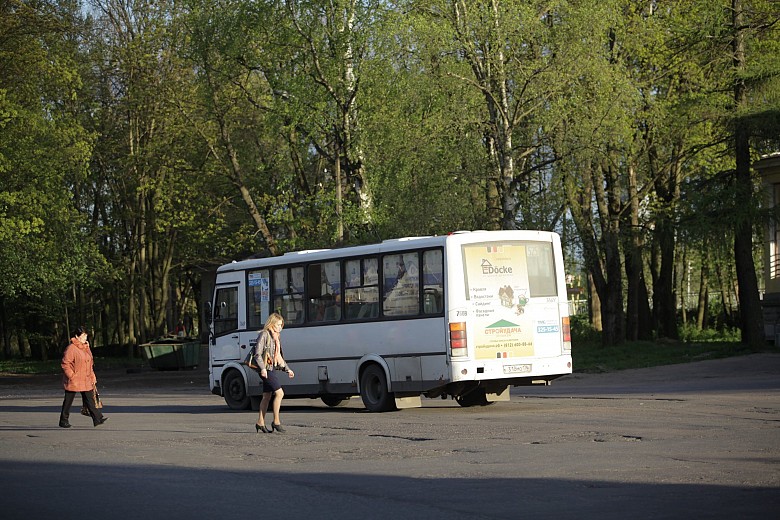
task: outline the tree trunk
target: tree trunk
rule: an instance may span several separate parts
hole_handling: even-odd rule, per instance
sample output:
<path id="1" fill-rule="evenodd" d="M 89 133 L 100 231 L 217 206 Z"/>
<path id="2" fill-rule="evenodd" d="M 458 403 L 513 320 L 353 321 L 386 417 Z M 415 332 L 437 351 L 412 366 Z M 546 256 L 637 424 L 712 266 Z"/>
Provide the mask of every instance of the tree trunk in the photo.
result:
<path id="1" fill-rule="evenodd" d="M 655 319 L 655 326 L 658 337 L 679 339 L 677 324 L 674 269 L 675 265 L 676 231 L 675 214 L 680 194 L 679 180 L 680 176 L 679 172 L 681 164 L 678 151 L 674 155 L 672 164 L 665 168 L 658 169 L 655 186 L 658 197 L 662 204 L 661 211 L 657 212 L 656 225 L 654 234 L 657 250 L 657 276 L 653 282 L 653 311 Z M 649 151 L 651 165 L 658 164 L 654 146 Z"/>
<path id="2" fill-rule="evenodd" d="M 226 155 L 219 154 L 209 141 L 209 146 L 215 157 L 223 157 L 227 158 L 228 176 L 232 182 L 238 189 L 242 199 L 247 207 L 250 217 L 266 243 L 266 247 L 272 255 L 277 255 L 278 251 L 274 236 L 271 232 L 264 217 L 257 207 L 251 194 L 244 181 L 244 173 L 237 152 L 234 147 L 230 131 L 225 115 L 222 111 L 222 106 L 216 92 L 216 87 L 208 70 L 208 65 L 203 65 L 207 72 L 207 77 L 214 109 L 213 115 L 216 119 L 220 130 L 220 143 Z"/>
<path id="3" fill-rule="evenodd" d="M 11 357 L 10 338 L 7 322 L 8 322 L 6 309 L 5 298 L 0 297 L 0 339 L 2 342 L 2 359 L 8 359 Z"/>
<path id="4" fill-rule="evenodd" d="M 755 347 L 762 347 L 766 341 L 763 320 L 763 312 L 760 301 L 755 267 L 753 257 L 753 220 L 751 212 L 753 205 L 753 187 L 751 175 L 749 132 L 742 120 L 737 116 L 734 139 L 736 167 L 735 178 L 736 185 L 735 194 L 736 210 L 734 249 L 738 286 L 740 321 L 743 343 Z M 735 114 L 739 113 L 747 103 L 747 88 L 744 78 L 744 72 L 746 68 L 745 43 L 745 28 L 742 0 L 732 0 L 732 9 L 734 37 L 732 42 L 733 50 L 733 63 L 735 75 L 734 90 Z"/>
<path id="5" fill-rule="evenodd" d="M 226 127 L 226 123 L 220 118 L 219 122 L 223 147 L 224 147 L 227 154 L 230 166 L 231 180 L 238 189 L 251 217 L 264 239 L 268 250 L 273 255 L 277 255 L 278 251 L 275 240 L 267 225 L 267 222 L 257 207 L 250 193 L 243 180 L 244 177 L 237 153 L 234 148 L 232 143 L 230 134 Z M 215 98 L 214 103 L 218 102 Z"/>
<path id="6" fill-rule="evenodd" d="M 622 210 L 622 204 L 619 186 L 619 174 L 612 161 L 608 164 L 598 166 L 592 170 L 597 174 L 594 184 L 597 201 L 601 215 L 601 237 L 606 277 L 606 284 L 600 292 L 600 297 L 602 301 L 602 316 L 604 328 L 602 336 L 602 340 L 605 345 L 613 345 L 622 344 L 625 340 L 625 318 L 623 306 L 623 288 L 622 267 L 619 243 L 620 237 L 620 217 Z"/>
<path id="7" fill-rule="evenodd" d="M 592 274 L 588 273 L 589 302 L 589 313 L 590 323 L 594 330 L 599 332 L 603 331 L 601 307 L 601 302 L 595 287 Z"/>
<path id="8" fill-rule="evenodd" d="M 619 344 L 625 342 L 625 325 L 624 321 L 622 271 L 619 243 L 620 225 L 620 200 L 616 188 L 615 172 L 598 165 L 589 165 L 578 175 L 581 185 L 576 186 L 572 177 L 568 179 L 567 197 L 572 211 L 572 216 L 583 243 L 583 254 L 588 272 L 592 277 L 594 289 L 599 299 L 602 324 L 602 341 L 604 345 Z M 596 232 L 591 209 L 594 199 L 600 216 L 599 224 L 600 229 Z"/>
<path id="9" fill-rule="evenodd" d="M 698 296 L 696 326 L 700 331 L 704 328 L 706 321 L 708 305 L 708 295 L 709 269 L 708 254 L 705 247 L 705 251 L 702 252 L 702 264 L 700 276 L 700 282 Z"/>
<path id="10" fill-rule="evenodd" d="M 651 338 L 651 331 L 648 325 L 650 312 L 643 269 L 642 253 L 644 244 L 640 230 L 639 213 L 639 199 L 637 190 L 636 171 L 633 167 L 629 165 L 628 174 L 628 220 L 625 233 L 624 250 L 627 290 L 626 338 L 632 341 Z"/>

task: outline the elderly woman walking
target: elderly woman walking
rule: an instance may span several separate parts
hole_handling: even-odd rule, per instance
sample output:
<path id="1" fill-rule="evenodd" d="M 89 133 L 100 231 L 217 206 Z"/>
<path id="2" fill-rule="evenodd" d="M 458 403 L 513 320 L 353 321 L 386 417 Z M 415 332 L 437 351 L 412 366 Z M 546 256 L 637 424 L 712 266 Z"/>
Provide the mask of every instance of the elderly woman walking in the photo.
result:
<path id="1" fill-rule="evenodd" d="M 70 428 L 69 418 L 70 412 L 76 393 L 81 393 L 82 399 L 93 421 L 95 427 L 104 423 L 108 420 L 97 407 L 93 390 L 96 384 L 96 377 L 93 367 L 93 357 L 89 347 L 87 331 L 83 326 L 77 328 L 71 336 L 71 341 L 64 353 L 61 363 L 63 374 L 63 385 L 65 392 L 59 423 L 61 428 Z"/>

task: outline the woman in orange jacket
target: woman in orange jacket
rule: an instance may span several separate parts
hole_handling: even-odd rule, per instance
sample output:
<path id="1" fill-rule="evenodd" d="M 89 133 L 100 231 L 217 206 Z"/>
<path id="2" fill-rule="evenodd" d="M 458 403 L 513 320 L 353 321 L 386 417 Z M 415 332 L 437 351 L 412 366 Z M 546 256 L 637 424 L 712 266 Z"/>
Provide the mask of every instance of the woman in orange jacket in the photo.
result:
<path id="1" fill-rule="evenodd" d="M 93 357 L 89 347 L 87 331 L 83 326 L 77 328 L 71 336 L 71 341 L 64 353 L 61 363 L 63 371 L 63 385 L 65 392 L 59 423 L 61 428 L 70 428 L 69 417 L 72 404 L 76 393 L 81 393 L 83 402 L 86 406 L 93 421 L 93 426 L 98 426 L 106 422 L 108 418 L 104 417 L 96 405 L 93 389 L 96 384 L 96 378 L 93 367 Z"/>

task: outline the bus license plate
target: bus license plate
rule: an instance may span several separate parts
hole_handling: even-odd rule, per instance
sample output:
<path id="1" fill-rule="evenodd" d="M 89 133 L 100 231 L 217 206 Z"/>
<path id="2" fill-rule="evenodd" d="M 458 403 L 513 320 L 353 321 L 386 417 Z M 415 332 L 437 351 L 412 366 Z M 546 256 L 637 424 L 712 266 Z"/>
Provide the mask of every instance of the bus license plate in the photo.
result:
<path id="1" fill-rule="evenodd" d="M 513 365 L 503 365 L 503 372 L 506 374 L 527 373 L 531 372 L 532 365 L 528 364 L 517 364 Z"/>

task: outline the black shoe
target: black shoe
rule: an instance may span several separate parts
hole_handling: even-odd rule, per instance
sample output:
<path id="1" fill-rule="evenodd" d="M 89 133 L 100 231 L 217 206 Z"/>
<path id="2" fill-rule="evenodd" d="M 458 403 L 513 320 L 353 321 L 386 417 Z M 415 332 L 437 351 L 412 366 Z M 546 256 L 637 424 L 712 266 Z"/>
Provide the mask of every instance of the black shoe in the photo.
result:
<path id="1" fill-rule="evenodd" d="M 108 417 L 102 417 L 98 422 L 94 424 L 94 427 L 96 427 L 103 424 L 108 421 Z"/>
<path id="2" fill-rule="evenodd" d="M 272 423 L 272 431 L 276 431 L 280 433 L 285 433 L 286 430 L 279 424 Z"/>
<path id="3" fill-rule="evenodd" d="M 59 427 L 64 428 L 70 428 L 71 426 L 71 424 L 69 422 L 65 421 L 60 421 L 59 423 Z"/>
<path id="4" fill-rule="evenodd" d="M 256 432 L 257 433 L 263 432 L 264 433 L 269 433 L 269 431 L 264 425 L 262 426 L 255 424 Z"/>

